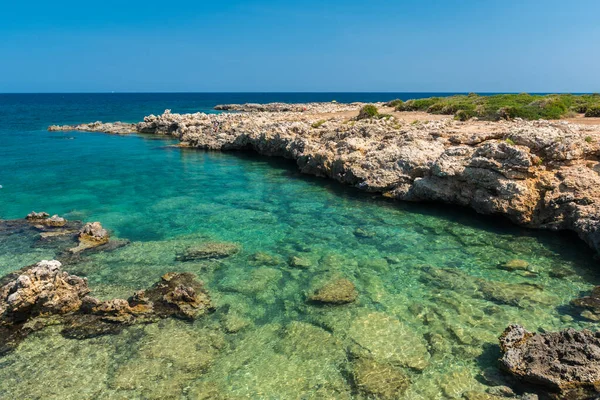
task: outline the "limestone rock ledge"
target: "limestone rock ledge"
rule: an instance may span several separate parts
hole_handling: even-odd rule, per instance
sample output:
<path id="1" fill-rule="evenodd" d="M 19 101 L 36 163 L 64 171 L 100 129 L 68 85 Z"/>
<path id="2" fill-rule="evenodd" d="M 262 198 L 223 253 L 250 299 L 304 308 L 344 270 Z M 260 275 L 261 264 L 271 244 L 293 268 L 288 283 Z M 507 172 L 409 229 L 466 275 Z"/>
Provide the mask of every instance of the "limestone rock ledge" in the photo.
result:
<path id="1" fill-rule="evenodd" d="M 215 150 L 253 150 L 261 154 L 295 159 L 302 172 L 334 179 L 364 190 L 407 201 L 433 201 L 468 206 L 480 213 L 504 215 L 517 224 L 526 227 L 574 231 L 596 251 L 600 253 L 600 126 L 574 124 L 562 121 L 511 121 L 489 122 L 478 121 L 460 122 L 448 118 L 434 121 L 408 121 L 395 114 L 388 118 L 356 120 L 352 113 L 358 113 L 361 104 L 311 103 L 302 105 L 228 105 L 218 108 L 225 110 L 240 110 L 245 112 L 215 114 L 174 114 L 168 110 L 160 116 L 151 115 L 129 129 L 141 133 L 171 135 L 181 140 L 181 146 Z M 81 129 L 115 133 L 122 129 L 122 123 L 110 124 L 93 123 Z"/>

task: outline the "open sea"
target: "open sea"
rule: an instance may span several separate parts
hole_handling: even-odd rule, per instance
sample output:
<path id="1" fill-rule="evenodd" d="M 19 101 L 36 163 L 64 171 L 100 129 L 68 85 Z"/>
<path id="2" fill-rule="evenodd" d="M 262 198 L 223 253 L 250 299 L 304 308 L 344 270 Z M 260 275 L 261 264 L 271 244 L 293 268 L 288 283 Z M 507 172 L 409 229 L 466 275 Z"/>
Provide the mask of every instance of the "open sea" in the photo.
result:
<path id="1" fill-rule="evenodd" d="M 130 240 L 131 244 L 110 252 L 91 253 L 66 270 L 88 278 L 93 295 L 103 299 L 128 297 L 135 291 L 150 286 L 168 272 L 193 272 L 205 283 L 217 311 L 192 323 L 173 319 L 130 327 L 120 334 L 81 340 L 63 338 L 57 325 L 32 334 L 13 352 L 0 357 L 0 399 L 462 399 L 466 394 L 493 391 L 490 375 L 495 373 L 500 352 L 496 339 L 510 323 L 518 323 L 533 331 L 591 327 L 569 307 L 569 301 L 600 283 L 600 276 L 592 252 L 574 235 L 522 229 L 497 218 L 478 215 L 469 210 L 432 204 L 410 204 L 393 201 L 327 180 L 299 174 L 294 162 L 239 152 L 225 153 L 173 148 L 175 140 L 138 135 L 122 136 L 75 132 L 47 132 L 48 125 L 101 121 L 137 122 L 146 115 L 173 112 L 211 112 L 216 104 L 253 102 L 374 101 L 430 97 L 431 93 L 223 93 L 215 94 L 0 94 L 0 219 L 21 219 L 35 209 L 75 220 L 98 221 L 115 237 Z M 50 248 L 33 247 L 16 236 L 1 236 L 0 241 L 0 276 L 55 255 Z M 324 283 L 340 278 L 350 279 L 359 292 L 358 302 L 339 306 L 317 306 L 306 301 L 307 295 Z M 236 243 L 242 251 L 224 260 L 181 262 L 175 258 L 187 248 L 207 241 Z M 514 258 L 528 262 L 530 271 L 506 271 L 498 266 Z M 303 269 L 290 264 L 291 260 L 302 260 Z"/>

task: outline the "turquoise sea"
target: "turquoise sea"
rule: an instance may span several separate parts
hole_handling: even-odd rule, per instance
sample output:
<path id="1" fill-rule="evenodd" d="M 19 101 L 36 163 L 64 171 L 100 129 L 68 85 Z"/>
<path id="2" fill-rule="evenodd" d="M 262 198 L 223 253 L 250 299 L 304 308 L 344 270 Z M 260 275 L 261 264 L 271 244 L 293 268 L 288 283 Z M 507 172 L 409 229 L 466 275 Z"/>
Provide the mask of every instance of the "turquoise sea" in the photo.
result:
<path id="1" fill-rule="evenodd" d="M 497 338 L 509 323 L 519 323 L 533 331 L 591 327 L 569 307 L 569 301 L 600 282 L 600 275 L 591 251 L 573 235 L 529 230 L 512 226 L 504 220 L 445 205 L 398 203 L 329 181 L 299 174 L 293 162 L 245 153 L 219 153 L 168 147 L 176 141 L 148 136 L 114 136 L 94 133 L 46 132 L 47 125 L 119 120 L 133 122 L 171 108 L 172 112 L 210 112 L 216 104 L 252 102 L 371 101 L 428 97 L 432 94 L 281 93 L 277 94 L 86 94 L 0 95 L 0 219 L 22 218 L 34 209 L 84 221 L 99 221 L 116 237 L 132 241 L 116 251 L 91 254 L 66 270 L 87 277 L 93 294 L 101 298 L 128 297 L 136 290 L 150 286 L 166 272 L 194 272 L 205 282 L 217 311 L 192 323 L 173 320 L 127 328 L 122 334 L 85 340 L 66 339 L 59 334 L 60 327 L 49 327 L 28 337 L 17 350 L 0 358 L 0 399 L 459 399 L 472 393 L 494 392 L 489 375 L 496 372 Z M 31 246 L 15 237 L 0 239 L 0 276 L 54 255 L 50 249 Z M 360 293 L 356 303 L 338 306 L 317 306 L 306 301 L 307 295 L 325 282 L 341 278 L 350 279 Z M 215 261 L 179 262 L 175 258 L 189 247 L 208 242 L 235 242 L 242 250 L 233 256 Z M 515 258 L 529 263 L 529 271 L 508 271 L 498 266 Z M 304 268 L 289 264 L 296 257 Z"/>

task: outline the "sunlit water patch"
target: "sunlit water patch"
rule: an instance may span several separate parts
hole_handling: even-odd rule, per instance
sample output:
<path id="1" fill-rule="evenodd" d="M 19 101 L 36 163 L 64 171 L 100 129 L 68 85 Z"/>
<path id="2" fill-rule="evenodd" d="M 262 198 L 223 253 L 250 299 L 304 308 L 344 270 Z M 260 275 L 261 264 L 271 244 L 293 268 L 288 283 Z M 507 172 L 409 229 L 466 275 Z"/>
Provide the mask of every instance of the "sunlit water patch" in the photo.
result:
<path id="1" fill-rule="evenodd" d="M 496 369 L 497 337 L 509 323 L 519 323 L 531 330 L 555 330 L 590 326 L 570 313 L 569 301 L 599 282 L 591 252 L 573 236 L 523 230 L 461 209 L 393 202 L 324 180 L 300 175 L 289 162 L 236 153 L 227 154 L 170 148 L 171 141 L 136 136 L 120 137 L 95 134 L 65 133 L 71 140 L 55 140 L 42 131 L 29 132 L 42 144 L 24 155 L 22 142 L 4 150 L 18 167 L 1 174 L 0 213 L 3 218 L 23 218 L 30 210 L 54 212 L 71 219 L 102 222 L 117 237 L 132 240 L 128 246 L 87 256 L 80 263 L 67 266 L 69 272 L 88 277 L 94 295 L 105 298 L 129 296 L 135 290 L 148 287 L 168 271 L 194 272 L 205 282 L 216 306 L 216 312 L 193 323 L 174 320 L 131 327 L 119 335 L 77 340 L 63 338 L 55 326 L 30 335 L 16 351 L 0 358 L 0 398 L 228 399 L 323 399 L 400 398 L 413 399 L 462 398 L 466 393 L 490 390 L 488 376 Z M 55 256 L 51 250 L 32 247 L 32 241 L 8 235 L 0 241 L 0 274 Z M 346 278 L 355 284 L 358 297 L 354 303 L 330 306 L 307 302 L 307 297 L 324 283 Z M 207 242 L 236 244 L 237 251 L 221 259 L 181 261 L 187 249 Z M 500 268 L 513 259 L 513 268 Z"/>

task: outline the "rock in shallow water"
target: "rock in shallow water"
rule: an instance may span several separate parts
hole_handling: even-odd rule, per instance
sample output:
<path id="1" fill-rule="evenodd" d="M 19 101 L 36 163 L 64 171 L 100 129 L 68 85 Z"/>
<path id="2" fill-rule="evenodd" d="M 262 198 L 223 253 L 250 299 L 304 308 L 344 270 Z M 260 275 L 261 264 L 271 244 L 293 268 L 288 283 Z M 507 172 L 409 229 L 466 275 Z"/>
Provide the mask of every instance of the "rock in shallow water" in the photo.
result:
<path id="1" fill-rule="evenodd" d="M 318 303 L 337 304 L 345 304 L 354 302 L 359 296 L 353 283 L 347 279 L 341 278 L 342 279 L 337 279 L 327 282 L 316 290 L 313 294 L 308 297 L 309 301 Z"/>
<path id="2" fill-rule="evenodd" d="M 191 320 L 213 310 L 208 293 L 204 290 L 202 282 L 198 281 L 194 275 L 189 273 L 171 273 L 164 275 L 160 281 L 146 291 L 137 291 L 129 300 L 117 299 L 104 301 L 88 296 L 89 290 L 87 280 L 63 271 L 60 262 L 45 260 L 0 279 L 0 354 L 12 350 L 32 331 L 41 329 L 50 323 L 65 323 L 64 336 L 75 338 L 83 338 L 118 332 L 126 325 L 151 322 L 162 318 L 175 317 Z"/>
<path id="3" fill-rule="evenodd" d="M 189 248 L 182 254 L 176 257 L 176 260 L 184 262 L 198 260 L 217 259 L 226 258 L 237 254 L 240 250 L 240 245 L 236 243 L 222 242 L 206 242 Z"/>
<path id="4" fill-rule="evenodd" d="M 501 366 L 510 373 L 526 383 L 534 385 L 548 392 L 549 397 L 559 399 L 587 399 L 600 397 L 600 333 L 587 330 L 579 331 L 569 329 L 559 332 L 553 332 L 541 334 L 530 332 L 518 325 L 510 325 L 499 338 L 503 355 L 501 361 Z"/>
<path id="5" fill-rule="evenodd" d="M 571 304 L 576 307 L 582 309 L 581 316 L 587 319 L 594 321 L 600 321 L 600 286 L 596 286 L 592 291 L 589 296 L 585 296 L 571 301 Z"/>
<path id="6" fill-rule="evenodd" d="M 403 370 L 388 363 L 383 363 L 367 358 L 359 358 L 352 363 L 352 374 L 353 380 L 359 391 L 368 396 L 373 396 L 378 399 L 387 400 L 391 400 L 396 399 L 405 392 L 410 384 L 410 380 Z"/>

